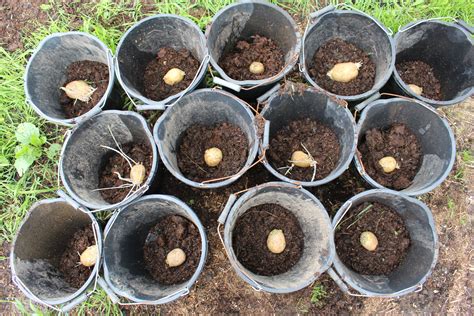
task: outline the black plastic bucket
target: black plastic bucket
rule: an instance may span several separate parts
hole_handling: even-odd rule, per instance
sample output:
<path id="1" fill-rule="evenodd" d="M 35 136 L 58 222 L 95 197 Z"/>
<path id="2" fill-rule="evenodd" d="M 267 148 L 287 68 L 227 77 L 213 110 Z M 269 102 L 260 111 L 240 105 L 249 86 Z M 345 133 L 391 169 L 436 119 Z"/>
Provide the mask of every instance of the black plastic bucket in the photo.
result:
<path id="1" fill-rule="evenodd" d="M 392 98 L 390 99 L 376 100 L 367 106 L 362 113 L 357 125 L 357 134 L 360 141 L 368 130 L 374 128 L 385 128 L 395 123 L 404 123 L 415 134 L 421 145 L 422 151 L 422 164 L 411 185 L 400 192 L 414 196 L 423 194 L 432 190 L 442 183 L 449 174 L 453 166 L 456 156 L 456 144 L 453 133 L 446 119 L 439 116 L 435 109 L 430 106 L 419 101 L 399 98 Z M 357 169 L 363 178 L 372 186 L 376 188 L 384 188 L 366 173 L 360 156 L 357 153 L 354 158 Z"/>
<path id="2" fill-rule="evenodd" d="M 393 79 L 396 84 L 396 91 L 430 104 L 436 107 L 459 103 L 474 93 L 474 61 L 473 30 L 461 21 L 454 23 L 430 20 L 424 20 L 408 24 L 399 30 L 394 38 L 396 50 L 396 63 L 419 60 L 428 63 L 433 69 L 435 75 L 440 82 L 443 100 L 439 101 L 427 98 L 414 93 L 402 79 L 396 69 L 393 74 Z"/>
<path id="3" fill-rule="evenodd" d="M 152 182 L 157 169 L 158 161 L 158 153 L 146 120 L 140 115 L 134 112 L 112 110 L 103 112 L 78 124 L 64 142 L 61 154 L 59 170 L 61 180 L 69 195 L 80 204 L 95 210 L 99 209 L 104 210 L 113 209 L 130 202 L 145 193 Z M 117 147 L 111 135 L 110 129 L 120 146 L 131 142 L 147 144 L 152 149 L 153 157 L 152 167 L 148 177 L 137 191 L 124 200 L 115 204 L 110 204 L 103 199 L 98 189 L 99 175 L 103 161 L 111 151 L 100 146 Z"/>
<path id="4" fill-rule="evenodd" d="M 139 110 L 164 110 L 166 106 L 172 104 L 176 99 L 190 91 L 194 90 L 204 78 L 207 70 L 209 58 L 204 35 L 197 25 L 190 20 L 181 16 L 166 14 L 160 14 L 143 19 L 127 30 L 121 39 L 117 47 L 116 54 L 115 63 L 117 78 L 122 87 L 129 97 L 136 100 L 135 104 Z M 148 98 L 144 95 L 143 75 L 146 67 L 151 60 L 155 59 L 158 52 L 161 47 L 170 47 L 176 50 L 184 48 L 190 51 L 193 56 L 201 63 L 201 65 L 191 84 L 184 90 L 163 100 L 154 101 Z"/>
<path id="5" fill-rule="evenodd" d="M 297 25 L 288 13 L 284 10 L 266 1 L 258 0 L 242 0 L 227 6 L 218 12 L 212 19 L 212 23 L 206 32 L 207 41 L 210 57 L 210 62 L 221 78 L 216 78 L 215 83 L 226 87 L 237 92 L 241 92 L 238 96 L 246 99 L 253 98 L 260 95 L 270 88 L 275 83 L 288 74 L 297 63 L 300 50 L 301 41 Z M 262 35 L 275 41 L 283 52 L 285 60 L 285 65 L 281 72 L 274 76 L 269 78 L 258 80 L 245 80 L 243 81 L 231 79 L 219 65 L 219 60 L 223 53 L 232 48 L 240 38 L 246 38 L 255 34 Z"/>
<path id="6" fill-rule="evenodd" d="M 148 195 L 137 200 L 117 211 L 110 220 L 105 230 L 104 245 L 104 277 L 109 287 L 113 292 L 108 292 L 113 301 L 117 301 L 115 294 L 126 298 L 135 303 L 144 304 L 162 304 L 170 302 L 188 294 L 191 288 L 204 268 L 208 250 L 205 230 L 196 214 L 182 201 L 174 197 L 166 195 Z M 150 229 L 155 226 L 158 220 L 166 215 L 179 215 L 191 221 L 199 230 L 201 241 L 201 256 L 198 266 L 190 279 L 180 284 L 170 285 L 163 285 L 154 280 L 144 266 L 143 247 Z"/>
<path id="7" fill-rule="evenodd" d="M 411 242 L 406 258 L 398 267 L 387 276 L 379 275 L 363 275 L 354 271 L 342 263 L 337 254 L 334 259 L 334 267 L 336 271 L 330 269 L 329 273 L 344 292 L 351 294 L 347 285 L 359 292 L 355 296 L 382 297 L 397 297 L 421 290 L 424 283 L 432 273 L 437 261 L 439 244 L 434 220 L 430 209 L 423 203 L 415 199 L 394 191 L 383 189 L 363 192 L 353 197 L 343 204 L 332 220 L 333 232 L 349 210 L 365 202 L 378 202 L 391 208 L 399 214 L 403 219 L 410 236 Z"/>
<path id="8" fill-rule="evenodd" d="M 170 173 L 171 173 L 178 179 L 188 185 L 199 188 L 216 188 L 225 186 L 237 180 L 254 161 L 258 151 L 258 140 L 256 124 L 254 116 L 245 103 L 230 93 L 213 89 L 199 89 L 187 95 L 177 102 L 173 107 L 169 108 L 158 120 L 154 128 L 154 139 L 158 147 L 159 153 L 162 161 Z M 244 167 L 235 175 L 227 179 L 216 182 L 212 182 L 202 183 L 193 181 L 185 177 L 180 170 L 177 161 L 176 152 L 183 133 L 191 126 L 195 124 L 212 125 L 226 122 L 238 126 L 246 136 L 248 141 L 248 157 Z"/>
<path id="9" fill-rule="evenodd" d="M 307 80 L 310 84 L 323 90 L 313 79 L 309 72 L 315 52 L 327 41 L 334 38 L 339 38 L 355 45 L 370 55 L 376 66 L 376 71 L 375 82 L 373 86 L 370 90 L 360 94 L 348 96 L 331 94 L 347 101 L 360 101 L 367 98 L 382 88 L 389 79 L 392 74 L 395 62 L 395 51 L 391 34 L 378 20 L 358 10 L 336 10 L 336 7 L 331 5 L 311 14 L 314 23 L 308 27 L 303 38 L 302 51 L 300 55 L 300 68 Z"/>
<path id="10" fill-rule="evenodd" d="M 355 120 L 350 111 L 336 99 L 318 91 L 314 88 L 309 88 L 301 93 L 299 91 L 293 92 L 276 92 L 269 98 L 267 104 L 264 108 L 261 113 L 266 120 L 270 122 L 269 127 L 265 129 L 263 139 L 263 147 L 268 149 L 271 140 L 280 129 L 287 125 L 292 121 L 306 118 L 310 118 L 326 125 L 337 135 L 340 146 L 340 157 L 338 162 L 333 170 L 329 175 L 322 179 L 313 181 L 300 181 L 292 179 L 273 167 L 266 157 L 263 161 L 264 166 L 276 177 L 284 181 L 303 186 L 316 186 L 325 184 L 335 179 L 343 173 L 349 166 L 355 153 L 357 140 Z"/>
<path id="11" fill-rule="evenodd" d="M 273 293 L 288 293 L 300 290 L 314 282 L 321 274 L 327 270 L 332 263 L 335 252 L 334 242 L 331 236 L 331 224 L 328 214 L 321 202 L 309 192 L 304 189 L 298 188 L 291 184 L 280 182 L 270 182 L 250 189 L 238 199 L 232 194 L 219 218 L 219 223 L 224 225 L 224 236 L 223 243 L 232 266 L 238 275 L 255 289 Z M 289 270 L 281 274 L 270 276 L 264 276 L 253 273 L 242 265 L 238 260 L 232 244 L 234 230 L 237 220 L 252 207 L 269 203 L 279 205 L 292 212 L 297 219 L 304 234 L 304 249 L 300 260 Z"/>
<path id="12" fill-rule="evenodd" d="M 108 47 L 95 37 L 89 34 L 81 32 L 68 32 L 66 33 L 55 33 L 43 39 L 33 53 L 27 65 L 24 80 L 24 86 L 27 103 L 42 117 L 51 122 L 64 125 L 71 125 L 75 124 L 81 120 L 99 113 L 104 106 L 108 97 L 112 90 L 115 79 L 112 54 Z M 59 102 L 60 88 L 64 83 L 65 75 L 65 71 L 68 65 L 74 62 L 88 60 L 100 62 L 108 65 L 109 79 L 107 90 L 97 104 L 90 110 L 86 113 L 76 118 L 67 119 Z"/>
<path id="13" fill-rule="evenodd" d="M 93 285 L 99 273 L 102 250 L 102 235 L 98 224 L 93 215 L 82 208 L 76 208 L 61 198 L 41 200 L 30 208 L 29 212 L 23 221 L 14 240 L 10 257 L 13 281 L 28 298 L 62 312 L 67 312 L 77 305 L 85 301 L 92 292 L 88 291 Z M 76 231 L 89 225 L 93 228 L 99 255 L 88 279 L 79 289 L 74 288 L 65 281 L 58 269 L 60 259 L 67 245 L 67 241 L 71 239 Z"/>

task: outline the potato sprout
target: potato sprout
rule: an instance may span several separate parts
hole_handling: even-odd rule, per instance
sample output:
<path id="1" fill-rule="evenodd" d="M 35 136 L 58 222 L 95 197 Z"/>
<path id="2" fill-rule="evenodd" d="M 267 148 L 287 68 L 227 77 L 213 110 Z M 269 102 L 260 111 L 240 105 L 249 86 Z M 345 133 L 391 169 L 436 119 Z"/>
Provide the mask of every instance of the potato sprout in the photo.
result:
<path id="1" fill-rule="evenodd" d="M 65 91 L 66 95 L 70 98 L 75 100 L 79 100 L 88 103 L 92 95 L 96 90 L 96 89 L 92 87 L 86 82 L 82 80 L 75 80 L 77 81 L 72 81 L 68 83 L 65 87 L 60 87 L 61 90 Z"/>
<path id="2" fill-rule="evenodd" d="M 204 154 L 204 159 L 206 164 L 210 167 L 216 167 L 221 162 L 223 158 L 223 154 L 221 150 L 219 148 L 213 147 L 208 149 L 207 149 Z"/>
<path id="3" fill-rule="evenodd" d="M 309 155 L 302 151 L 294 151 L 291 157 L 291 161 L 295 166 L 305 168 L 311 167 L 313 161 L 310 157 Z"/>
<path id="4" fill-rule="evenodd" d="M 360 242 L 363 247 L 369 251 L 375 251 L 378 245 L 378 240 L 374 233 L 373 233 L 369 231 L 364 231 L 366 232 L 361 233 L 360 238 Z"/>
<path id="5" fill-rule="evenodd" d="M 396 169 L 400 169 L 400 167 L 394 157 L 388 156 L 387 157 L 383 157 L 383 158 L 379 160 L 379 164 L 382 168 L 385 173 L 390 173 L 394 171 Z"/>
<path id="6" fill-rule="evenodd" d="M 278 229 L 273 229 L 269 234 L 267 238 L 267 246 L 269 250 L 273 253 L 277 254 L 281 253 L 285 250 L 286 246 L 286 242 L 285 237 L 282 230 Z"/>
<path id="7" fill-rule="evenodd" d="M 143 164 L 139 163 L 132 166 L 130 173 L 130 179 L 133 185 L 141 185 L 143 182 L 145 178 L 146 170 Z"/>
<path id="8" fill-rule="evenodd" d="M 171 251 L 168 254 L 166 258 L 166 264 L 170 267 L 177 267 L 181 265 L 185 262 L 186 258 L 186 254 L 183 250 L 179 248 L 176 248 Z"/>
<path id="9" fill-rule="evenodd" d="M 412 92 L 418 95 L 421 95 L 423 91 L 423 88 L 418 86 L 414 84 L 408 84 L 408 86 Z"/>
<path id="10" fill-rule="evenodd" d="M 93 245 L 86 248 L 80 255 L 80 263 L 84 266 L 89 267 L 94 266 L 96 262 L 98 257 L 98 247 L 97 245 Z"/>
<path id="11" fill-rule="evenodd" d="M 339 63 L 334 66 L 327 74 L 330 78 L 330 79 L 335 81 L 340 82 L 346 83 L 354 79 L 358 76 L 358 71 L 362 65 L 362 63 L 344 62 L 346 63 Z"/>
<path id="12" fill-rule="evenodd" d="M 164 82 L 168 85 L 170 85 L 172 86 L 179 83 L 184 79 L 185 73 L 185 72 L 180 69 L 176 68 L 172 68 L 167 72 L 163 78 Z"/>
<path id="13" fill-rule="evenodd" d="M 249 70 L 252 74 L 256 74 L 258 75 L 264 73 L 265 69 L 264 65 L 260 62 L 252 62 L 250 66 L 249 65 Z"/>

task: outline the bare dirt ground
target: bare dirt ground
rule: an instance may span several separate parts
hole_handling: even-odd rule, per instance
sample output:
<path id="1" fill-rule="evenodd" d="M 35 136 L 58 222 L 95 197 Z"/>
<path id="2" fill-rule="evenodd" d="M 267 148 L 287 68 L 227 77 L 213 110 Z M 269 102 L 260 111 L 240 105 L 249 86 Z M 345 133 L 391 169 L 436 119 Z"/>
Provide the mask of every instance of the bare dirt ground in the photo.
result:
<path id="1" fill-rule="evenodd" d="M 162 172 L 160 181 L 168 183 L 157 192 L 173 193 L 192 206 L 207 228 L 210 250 L 205 269 L 188 296 L 173 303 L 158 307 L 136 307 L 123 309 L 128 314 L 147 314 L 151 313 L 170 314 L 238 314 L 353 314 L 371 314 L 380 313 L 396 315 L 401 314 L 472 314 L 473 270 L 474 272 L 472 225 L 474 209 L 474 161 L 467 162 L 462 159 L 464 151 L 474 155 L 474 99 L 472 98 L 462 104 L 441 111 L 446 114 L 456 135 L 458 155 L 455 166 L 449 178 L 437 189 L 421 198 L 432 209 L 436 222 L 440 245 L 438 264 L 421 292 L 408 295 L 399 299 L 370 299 L 351 297 L 343 294 L 329 277 L 323 275 L 317 282 L 324 286 L 328 294 L 321 302 L 314 304 L 310 302 L 312 286 L 291 294 L 279 295 L 256 292 L 236 275 L 229 263 L 217 234 L 217 218 L 226 201 L 229 194 L 272 179 L 262 167 L 257 167 L 233 185 L 222 190 L 202 191 L 194 190 L 179 183 L 166 172 Z M 2 2 L 0 10 L 0 43 L 9 50 L 22 49 L 20 31 L 26 31 L 30 25 L 29 21 L 34 18 L 43 23 L 48 17 L 37 8 L 47 0 L 30 2 L 7 0 Z M 311 190 L 323 203 L 332 216 L 341 203 L 357 192 L 364 190 L 365 185 L 352 169 L 330 185 Z M 8 264 L 9 244 L 4 243 L 0 249 L 0 300 L 25 299 L 12 283 Z M 9 315 L 18 313 L 11 303 L 0 303 L 0 314 Z M 338 188 L 343 192 L 337 195 L 331 193 Z"/>

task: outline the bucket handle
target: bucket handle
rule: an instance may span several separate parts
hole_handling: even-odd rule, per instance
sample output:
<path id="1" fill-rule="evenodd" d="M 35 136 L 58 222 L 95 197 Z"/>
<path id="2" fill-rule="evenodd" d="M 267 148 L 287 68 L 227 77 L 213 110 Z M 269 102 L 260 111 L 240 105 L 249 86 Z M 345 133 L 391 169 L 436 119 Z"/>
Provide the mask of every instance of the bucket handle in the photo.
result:
<path id="1" fill-rule="evenodd" d="M 405 96 L 400 95 L 396 94 L 383 92 L 383 93 L 379 94 L 382 96 L 387 96 L 396 97 L 408 100 L 416 103 L 422 106 L 428 110 L 432 112 L 438 116 L 443 118 L 447 120 L 446 116 L 443 114 L 437 111 L 436 109 L 429 105 L 419 100 Z"/>
<path id="2" fill-rule="evenodd" d="M 372 96 L 360 103 L 355 107 L 356 112 L 361 112 L 367 105 L 380 98 L 381 96 L 382 95 L 378 92 L 372 95 Z"/>
<path id="3" fill-rule="evenodd" d="M 431 21 L 443 21 L 444 19 L 448 19 L 453 21 L 454 22 L 459 24 L 457 19 L 454 18 L 450 16 L 445 16 L 447 17 L 436 17 L 422 20 L 415 22 L 414 23 L 410 25 L 400 26 L 398 29 L 398 33 L 402 33 L 420 24 Z"/>
<path id="4" fill-rule="evenodd" d="M 377 294 L 373 295 L 356 293 L 352 292 L 351 291 L 348 286 L 332 267 L 327 270 L 328 274 L 338 286 L 342 292 L 348 295 L 356 297 L 360 297 L 375 298 L 373 297 L 382 298 L 394 298 L 406 294 L 413 292 L 416 293 L 420 292 L 423 288 L 423 284 L 417 284 L 408 288 L 389 294 Z"/>
<path id="5" fill-rule="evenodd" d="M 270 130 L 270 124 L 271 122 L 267 120 L 265 120 L 264 131 L 263 130 L 262 145 L 262 151 L 268 150 L 269 146 Z"/>
<path id="6" fill-rule="evenodd" d="M 278 84 L 277 84 L 269 90 L 260 96 L 261 97 L 256 98 L 257 103 L 262 104 L 260 103 L 264 103 L 267 100 L 275 93 L 280 89 L 281 85 L 279 82 Z"/>

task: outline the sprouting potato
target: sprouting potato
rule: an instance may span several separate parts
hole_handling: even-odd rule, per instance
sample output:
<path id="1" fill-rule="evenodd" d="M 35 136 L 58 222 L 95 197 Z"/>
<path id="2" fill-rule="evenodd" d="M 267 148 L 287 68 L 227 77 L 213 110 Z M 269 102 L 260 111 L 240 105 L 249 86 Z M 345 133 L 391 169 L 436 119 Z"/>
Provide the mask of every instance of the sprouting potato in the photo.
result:
<path id="1" fill-rule="evenodd" d="M 362 65 L 362 63 L 344 62 L 346 63 L 339 63 L 334 66 L 327 74 L 330 78 L 330 79 L 335 81 L 340 82 L 346 83 L 354 79 L 358 76 L 358 71 Z"/>
<path id="2" fill-rule="evenodd" d="M 164 82 L 168 85 L 170 85 L 172 86 L 179 83 L 184 79 L 185 73 L 185 72 L 180 69 L 176 68 L 172 68 L 167 72 L 163 78 Z"/>
<path id="3" fill-rule="evenodd" d="M 418 86 L 414 84 L 408 84 L 408 86 L 412 92 L 418 95 L 421 95 L 423 91 L 423 88 Z"/>
<path id="4" fill-rule="evenodd" d="M 130 175 L 130 179 L 133 185 L 141 185 L 143 182 L 145 178 L 146 170 L 144 165 L 140 163 L 137 164 L 136 164 L 131 168 Z"/>
<path id="5" fill-rule="evenodd" d="M 369 251 L 375 251 L 378 245 L 378 240 L 375 234 L 369 231 L 364 231 L 360 236 L 360 242 L 363 247 Z"/>
<path id="6" fill-rule="evenodd" d="M 291 163 L 298 167 L 307 168 L 311 166 L 313 162 L 313 161 L 309 155 L 302 151 L 294 151 L 291 158 Z"/>
<path id="7" fill-rule="evenodd" d="M 90 86 L 86 81 L 80 80 L 75 80 L 77 81 L 72 81 L 68 83 L 65 87 L 60 87 L 61 90 L 65 91 L 66 95 L 70 98 L 75 100 L 79 100 L 88 103 L 92 95 L 95 91 L 96 89 Z"/>
<path id="8" fill-rule="evenodd" d="M 382 168 L 385 173 L 390 173 L 394 171 L 396 169 L 400 169 L 400 167 L 395 158 L 390 156 L 386 156 L 379 160 L 379 164 Z"/>
<path id="9" fill-rule="evenodd" d="M 223 153 L 220 149 L 216 147 L 212 147 L 212 148 L 207 149 L 204 154 L 204 160 L 206 164 L 210 167 L 214 167 L 218 165 L 222 161 L 223 157 Z"/>
<path id="10" fill-rule="evenodd" d="M 80 256 L 80 263 L 84 266 L 89 267 L 95 265 L 96 262 L 98 257 L 98 246 L 96 245 L 95 245 L 87 247 Z"/>
<path id="11" fill-rule="evenodd" d="M 249 67 L 249 71 L 253 74 L 260 74 L 264 73 L 265 69 L 263 63 L 259 62 L 252 62 L 250 66 Z"/>
<path id="12" fill-rule="evenodd" d="M 183 250 L 179 248 L 175 248 L 168 253 L 166 259 L 166 264 L 170 267 L 176 267 L 181 265 L 185 262 L 186 258 L 186 254 Z"/>
<path id="13" fill-rule="evenodd" d="M 267 238 L 267 246 L 269 250 L 273 253 L 277 254 L 281 253 L 285 250 L 286 246 L 286 242 L 285 237 L 282 230 L 278 229 L 273 229 L 269 234 Z"/>

